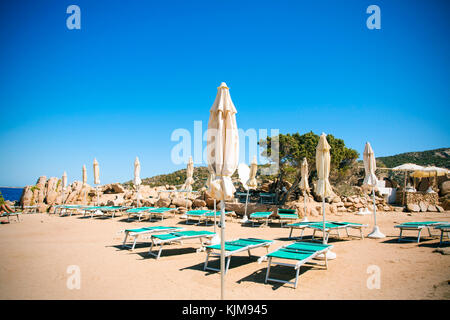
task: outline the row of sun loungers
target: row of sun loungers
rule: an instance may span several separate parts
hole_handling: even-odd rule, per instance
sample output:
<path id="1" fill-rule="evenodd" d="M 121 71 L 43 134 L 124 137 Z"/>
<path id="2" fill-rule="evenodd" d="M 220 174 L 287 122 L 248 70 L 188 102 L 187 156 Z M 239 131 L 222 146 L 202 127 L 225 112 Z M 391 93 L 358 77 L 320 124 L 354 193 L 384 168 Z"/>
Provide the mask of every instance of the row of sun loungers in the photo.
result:
<path id="1" fill-rule="evenodd" d="M 191 210 L 186 213 L 186 224 L 193 224 L 198 225 L 204 222 L 207 227 L 208 225 L 208 221 L 213 221 L 215 216 L 219 219 L 221 215 L 221 211 L 217 211 L 215 212 L 212 210 Z M 226 211 L 225 213 L 225 217 L 230 217 L 232 221 L 232 211 Z M 192 219 L 197 221 L 197 223 L 191 223 Z"/>

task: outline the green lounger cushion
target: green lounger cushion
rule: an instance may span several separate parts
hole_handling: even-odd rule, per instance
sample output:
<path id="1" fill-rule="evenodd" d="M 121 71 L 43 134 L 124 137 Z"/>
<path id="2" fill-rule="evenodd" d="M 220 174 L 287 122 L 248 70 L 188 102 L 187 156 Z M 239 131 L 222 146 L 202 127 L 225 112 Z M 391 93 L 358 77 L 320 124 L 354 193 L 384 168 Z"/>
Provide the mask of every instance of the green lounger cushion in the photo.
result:
<path id="1" fill-rule="evenodd" d="M 160 207 L 162 208 L 158 208 L 150 210 L 151 213 L 163 213 L 167 211 L 174 210 L 174 208 L 172 208 Z"/>
<path id="2" fill-rule="evenodd" d="M 280 218 L 287 219 L 298 219 L 298 214 L 294 213 L 296 214 L 280 213 L 282 214 L 278 213 L 278 215 Z"/>
<path id="3" fill-rule="evenodd" d="M 154 209 L 154 207 L 138 207 L 140 208 L 135 208 L 129 209 L 125 212 L 127 213 L 134 213 L 143 211 L 147 210 Z"/>
<path id="4" fill-rule="evenodd" d="M 212 235 L 216 234 L 214 232 L 206 231 L 178 231 L 180 232 L 176 232 L 164 234 L 152 235 L 152 237 L 162 240 L 166 240 L 175 239 L 185 236 L 203 236 Z"/>
<path id="5" fill-rule="evenodd" d="M 444 222 L 430 221 L 423 221 L 421 222 L 406 222 L 399 225 L 397 226 L 425 226 L 435 224 L 443 223 Z"/>
<path id="6" fill-rule="evenodd" d="M 303 260 L 307 258 L 308 258 L 314 254 L 314 252 L 306 251 L 301 252 L 303 251 L 292 250 L 283 248 L 269 254 L 266 256 L 271 257 L 273 257 L 285 259 L 298 260 Z"/>
<path id="7" fill-rule="evenodd" d="M 273 212 L 255 212 L 251 214 L 250 213 L 250 218 L 266 218 L 270 216 Z"/>
<path id="8" fill-rule="evenodd" d="M 134 229 L 127 229 L 124 231 L 137 233 L 139 232 L 143 232 L 151 230 L 156 230 L 173 229 L 182 229 L 178 227 L 174 227 L 156 226 L 152 226 L 150 227 L 145 227 Z"/>
<path id="9" fill-rule="evenodd" d="M 216 211 L 216 213 L 213 212 L 215 211 L 211 211 L 209 212 L 208 212 L 204 215 L 207 217 L 214 217 L 214 215 L 219 216 L 221 215 L 221 211 Z M 227 211 L 226 210 L 225 215 L 228 215 L 232 213 L 232 211 Z"/>
<path id="10" fill-rule="evenodd" d="M 253 238 L 243 238 L 245 239 L 240 239 L 232 241 L 226 241 L 225 244 L 225 250 L 228 251 L 234 251 L 242 248 L 243 247 L 261 244 L 262 243 L 270 243 L 274 242 L 272 240 L 268 240 Z M 207 246 L 207 248 L 215 249 L 220 250 L 222 245 L 219 244 L 215 245 Z"/>

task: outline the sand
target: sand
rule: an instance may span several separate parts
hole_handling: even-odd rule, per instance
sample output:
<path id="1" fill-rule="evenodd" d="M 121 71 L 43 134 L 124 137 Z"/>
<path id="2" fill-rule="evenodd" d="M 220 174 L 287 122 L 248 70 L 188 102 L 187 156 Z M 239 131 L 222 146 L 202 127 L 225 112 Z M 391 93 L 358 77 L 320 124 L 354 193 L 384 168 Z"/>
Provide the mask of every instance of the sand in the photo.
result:
<path id="1" fill-rule="evenodd" d="M 0 225 L 0 299 L 220 299 L 220 273 L 202 271 L 206 253 L 196 251 L 199 246 L 199 240 L 168 246 L 158 261 L 147 255 L 149 243 L 138 245 L 134 252 L 120 247 L 123 237 L 118 231 L 129 228 L 153 225 L 182 226 L 190 230 L 213 230 L 213 226 L 197 226 L 187 225 L 178 217 L 167 219 L 161 222 L 127 222 L 125 217 L 84 219 L 80 215 L 63 217 L 45 214 L 27 214 L 22 216 L 22 222 Z M 281 299 L 285 300 L 306 299 L 450 299 L 450 256 L 435 251 L 439 243 L 438 238 L 425 237 L 421 243 L 409 242 L 397 243 L 399 231 L 393 225 L 408 221 L 450 221 L 450 212 L 440 213 L 407 213 L 390 212 L 377 214 L 380 229 L 388 237 L 379 240 L 369 239 L 345 238 L 341 240 L 330 238 L 338 258 L 329 262 L 327 271 L 321 266 L 301 268 L 298 287 L 294 290 L 291 285 L 264 282 L 267 263 L 257 264 L 257 257 L 267 252 L 262 248 L 255 250 L 251 259 L 243 252 L 240 257 L 232 259 L 229 272 L 226 276 L 226 299 Z M 289 229 L 280 228 L 279 224 L 263 228 L 241 226 L 236 219 L 226 225 L 226 238 L 245 237 L 255 237 L 275 240 L 271 250 L 288 243 Z M 373 216 L 359 216 L 349 213 L 339 216 L 328 216 L 328 220 L 349 221 L 369 224 L 364 230 L 365 236 L 372 230 Z M 293 280 L 295 275 L 293 268 L 278 266 L 273 268 L 273 276 Z M 68 266 L 78 266 L 80 273 L 80 288 L 68 288 L 68 279 L 73 275 Z M 368 268 L 380 269 L 379 288 L 369 288 L 367 284 L 369 277 L 373 277 Z M 310 239 L 311 231 L 307 230 L 305 240 Z M 218 267 L 218 261 L 211 264 Z"/>

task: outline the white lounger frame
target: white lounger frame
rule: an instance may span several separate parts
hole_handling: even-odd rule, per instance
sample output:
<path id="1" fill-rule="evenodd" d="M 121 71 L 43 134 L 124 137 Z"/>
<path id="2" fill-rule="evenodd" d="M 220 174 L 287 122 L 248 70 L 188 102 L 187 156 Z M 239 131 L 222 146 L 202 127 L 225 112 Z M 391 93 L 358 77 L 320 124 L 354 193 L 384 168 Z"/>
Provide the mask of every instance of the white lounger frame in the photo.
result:
<path id="1" fill-rule="evenodd" d="M 211 239 L 216 235 L 214 234 L 201 234 L 203 235 L 184 236 L 173 239 L 162 240 L 157 238 L 151 237 L 151 246 L 149 250 L 148 255 L 152 255 L 153 256 L 157 259 L 159 259 L 164 245 L 168 243 L 176 243 L 183 244 L 183 240 L 187 240 L 199 238 L 201 245 L 200 251 L 203 251 L 205 246 L 208 244 L 201 240 L 204 238 Z M 157 253 L 154 253 L 152 249 L 153 249 L 154 246 L 159 246 L 159 249 Z"/>
<path id="2" fill-rule="evenodd" d="M 177 231 L 183 231 L 186 229 L 178 227 L 172 227 L 174 228 L 156 229 L 152 229 L 144 231 L 137 232 L 133 232 L 128 230 L 123 230 L 119 232 L 125 232 L 125 236 L 122 245 L 123 248 L 129 248 L 133 251 L 135 247 L 139 236 L 143 236 L 144 239 L 149 239 L 151 238 L 151 234 L 160 233 L 167 233 Z M 133 244 L 131 245 L 127 245 L 126 242 L 129 236 L 134 237 Z"/>
<path id="3" fill-rule="evenodd" d="M 302 260 L 297 260 L 297 262 L 293 264 L 294 263 L 277 262 L 272 260 L 273 257 L 264 256 L 258 259 L 258 264 L 266 260 L 268 261 L 268 265 L 265 278 L 265 284 L 269 281 L 281 283 L 286 283 L 294 285 L 294 289 L 296 289 L 298 284 L 298 279 L 300 268 L 303 265 L 309 262 L 320 254 L 324 254 L 325 257 L 324 262 L 325 269 L 328 269 L 328 265 L 326 253 L 328 250 L 332 249 L 333 246 L 330 245 L 330 247 L 317 251 L 308 257 Z M 269 277 L 270 269 L 272 264 L 292 267 L 295 269 L 296 273 L 295 277 L 295 281 L 288 281 L 279 279 L 271 278 Z M 271 252 L 274 252 L 282 248 L 288 247 L 290 245 L 285 245 Z M 289 259 L 277 258 L 279 259 L 288 260 L 293 260 Z M 319 265 L 316 263 L 311 263 L 314 265 Z"/>
<path id="4" fill-rule="evenodd" d="M 419 243 L 421 238 L 421 234 L 422 230 L 426 228 L 428 231 L 430 237 L 436 236 L 431 233 L 431 228 L 435 226 L 437 226 L 441 223 L 434 223 L 436 224 L 422 225 L 409 226 L 401 225 L 396 225 L 395 228 L 399 228 L 400 230 L 399 239 L 398 237 L 398 242 L 403 241 L 408 242 L 415 242 Z M 404 229 L 405 230 L 412 231 L 418 231 L 417 240 L 409 240 L 402 237 Z"/>
<path id="5" fill-rule="evenodd" d="M 306 228 L 310 228 L 313 229 L 312 240 L 314 240 L 315 234 L 317 231 L 322 232 L 322 237 L 323 239 L 323 235 L 322 228 L 315 228 L 309 225 L 305 224 L 306 225 L 296 226 L 286 226 L 284 227 L 289 227 L 290 229 L 289 239 L 295 239 L 302 240 Z M 340 240 L 341 236 L 338 230 L 345 229 L 348 238 L 349 237 L 351 236 L 348 231 L 348 228 L 354 229 L 358 229 L 360 232 L 360 238 L 364 240 L 364 235 L 362 231 L 362 227 L 367 227 L 367 225 L 354 225 L 350 224 L 348 225 L 331 228 L 325 228 L 325 242 L 328 243 L 328 240 L 330 235 L 333 230 L 335 230 L 337 235 Z M 300 229 L 302 234 L 298 237 L 292 237 L 292 234 L 294 229 Z"/>
<path id="6" fill-rule="evenodd" d="M 233 255 L 244 251 L 248 251 L 249 258 L 251 258 L 251 254 L 250 250 L 255 249 L 261 247 L 265 247 L 268 254 L 268 250 L 269 246 L 274 242 L 265 242 L 259 244 L 246 246 L 234 251 L 225 251 L 226 265 L 225 270 L 225 274 L 227 273 L 231 259 Z M 206 259 L 204 265 L 204 271 L 209 270 L 216 271 L 220 271 L 220 269 L 211 267 L 208 267 L 208 261 L 210 256 L 216 256 L 220 257 L 222 255 L 219 253 L 217 253 L 213 251 L 217 249 L 207 248 L 206 247 L 206 252 L 207 254 Z M 238 237 L 237 239 L 229 240 L 227 241 L 233 241 L 240 240 Z"/>

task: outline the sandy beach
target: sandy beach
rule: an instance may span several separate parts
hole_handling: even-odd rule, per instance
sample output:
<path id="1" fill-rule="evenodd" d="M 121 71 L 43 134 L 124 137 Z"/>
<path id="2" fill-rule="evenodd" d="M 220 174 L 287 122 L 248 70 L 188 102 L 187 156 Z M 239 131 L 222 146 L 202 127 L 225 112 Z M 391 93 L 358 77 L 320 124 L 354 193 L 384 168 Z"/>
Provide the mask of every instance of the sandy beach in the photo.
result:
<path id="1" fill-rule="evenodd" d="M 220 273 L 202 271 L 206 254 L 195 250 L 200 247 L 198 240 L 167 246 L 159 260 L 147 256 L 149 242 L 138 245 L 133 252 L 120 247 L 124 235 L 118 231 L 128 228 L 156 225 L 184 227 L 188 230 L 213 230 L 213 226 L 200 226 L 186 225 L 179 216 L 159 222 L 127 222 L 126 217 L 85 219 L 80 215 L 62 217 L 48 214 L 28 214 L 22 216 L 22 222 L 0 225 L 0 299 L 201 299 L 220 299 Z M 450 256 L 435 251 L 439 243 L 439 238 L 429 238 L 424 230 L 422 243 L 408 242 L 397 243 L 399 231 L 393 225 L 408 221 L 450 221 L 449 213 L 423 213 L 389 212 L 377 214 L 378 226 L 387 235 L 384 239 L 330 238 L 329 244 L 333 244 L 337 259 L 329 261 L 328 268 L 305 266 L 301 268 L 298 287 L 294 290 L 291 285 L 263 282 L 268 263 L 257 264 L 257 257 L 267 252 L 262 248 L 255 250 L 250 260 L 245 252 L 232 259 L 229 272 L 226 276 L 226 299 L 280 299 L 284 300 L 307 299 L 450 299 Z M 253 237 L 275 240 L 269 250 L 294 241 L 288 239 L 289 229 L 274 224 L 268 227 L 245 227 L 235 220 L 226 224 L 226 238 Z M 369 224 L 363 234 L 371 233 L 373 216 L 359 216 L 348 213 L 342 215 L 328 216 L 327 220 L 348 221 Z M 68 289 L 67 282 L 71 275 L 66 270 L 73 265 L 80 267 L 81 289 Z M 368 266 L 379 266 L 380 273 L 380 289 L 368 289 Z M 272 268 L 273 275 L 288 280 L 293 280 L 295 276 L 293 268 L 278 266 Z M 311 231 L 306 230 L 304 240 L 310 240 Z M 217 259 L 211 266 L 219 266 Z M 416 236 L 417 232 L 404 234 Z M 356 236 L 357 231 L 349 231 Z"/>

